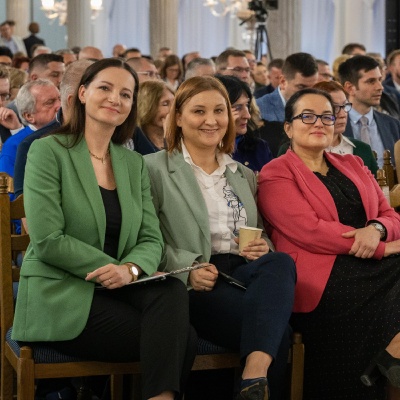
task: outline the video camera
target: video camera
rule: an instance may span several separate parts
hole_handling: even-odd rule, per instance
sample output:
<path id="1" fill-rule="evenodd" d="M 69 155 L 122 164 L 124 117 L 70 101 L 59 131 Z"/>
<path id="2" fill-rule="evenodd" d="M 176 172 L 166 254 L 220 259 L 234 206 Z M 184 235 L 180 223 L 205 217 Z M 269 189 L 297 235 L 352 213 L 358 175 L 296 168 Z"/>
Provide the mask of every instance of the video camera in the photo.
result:
<path id="1" fill-rule="evenodd" d="M 248 6 L 249 10 L 250 10 L 254 11 L 257 22 L 265 22 L 268 16 L 268 9 L 277 9 L 278 7 L 278 0 L 253 0 L 249 2 Z"/>

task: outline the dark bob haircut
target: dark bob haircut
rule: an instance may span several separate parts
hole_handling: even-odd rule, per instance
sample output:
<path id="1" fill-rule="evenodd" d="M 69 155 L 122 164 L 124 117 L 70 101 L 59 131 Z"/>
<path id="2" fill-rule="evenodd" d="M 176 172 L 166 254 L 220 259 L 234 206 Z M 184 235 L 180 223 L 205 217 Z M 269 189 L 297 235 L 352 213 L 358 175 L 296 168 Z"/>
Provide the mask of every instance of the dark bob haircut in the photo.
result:
<path id="1" fill-rule="evenodd" d="M 329 102 L 331 106 L 332 110 L 332 114 L 334 114 L 334 104 L 330 94 L 325 91 L 313 88 L 309 88 L 298 91 L 294 94 L 288 101 L 285 108 L 285 122 L 289 124 L 294 116 L 295 108 L 299 100 L 304 96 L 310 94 L 319 95 L 325 97 Z"/>
<path id="2" fill-rule="evenodd" d="M 240 98 L 242 94 L 246 94 L 250 102 L 253 96 L 250 89 L 248 85 L 237 77 L 228 75 L 222 75 L 218 74 L 214 76 L 225 86 L 228 93 L 229 99 L 232 106 L 239 98 Z"/>

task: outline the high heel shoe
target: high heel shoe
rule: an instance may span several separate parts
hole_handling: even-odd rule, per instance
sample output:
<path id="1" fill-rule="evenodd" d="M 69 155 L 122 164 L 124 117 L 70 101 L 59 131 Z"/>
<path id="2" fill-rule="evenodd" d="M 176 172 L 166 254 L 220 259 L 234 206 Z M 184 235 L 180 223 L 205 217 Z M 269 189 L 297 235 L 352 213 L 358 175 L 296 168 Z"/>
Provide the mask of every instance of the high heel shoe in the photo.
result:
<path id="1" fill-rule="evenodd" d="M 367 386 L 372 386 L 376 381 L 379 377 L 380 374 L 386 377 L 392 386 L 396 388 L 400 388 L 400 359 L 394 357 L 389 354 L 386 350 L 382 350 L 372 361 L 361 377 L 361 381 Z"/>

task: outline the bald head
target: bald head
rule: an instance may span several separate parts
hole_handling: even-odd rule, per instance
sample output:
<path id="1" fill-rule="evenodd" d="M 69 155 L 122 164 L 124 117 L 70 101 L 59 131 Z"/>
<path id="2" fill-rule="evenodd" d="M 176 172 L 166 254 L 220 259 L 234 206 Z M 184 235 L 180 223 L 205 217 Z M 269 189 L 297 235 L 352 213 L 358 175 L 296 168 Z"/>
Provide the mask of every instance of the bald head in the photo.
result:
<path id="1" fill-rule="evenodd" d="M 104 58 L 102 51 L 99 48 L 91 46 L 86 46 L 81 49 L 78 56 L 78 60 L 83 59 L 100 60 Z"/>

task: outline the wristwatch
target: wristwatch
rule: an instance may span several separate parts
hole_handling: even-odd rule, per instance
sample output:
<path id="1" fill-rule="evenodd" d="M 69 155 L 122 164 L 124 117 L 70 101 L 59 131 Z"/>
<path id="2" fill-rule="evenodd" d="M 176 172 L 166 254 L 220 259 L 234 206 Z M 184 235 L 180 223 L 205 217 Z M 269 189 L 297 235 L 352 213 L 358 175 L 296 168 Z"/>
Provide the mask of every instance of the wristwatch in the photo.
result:
<path id="1" fill-rule="evenodd" d="M 383 239 L 386 235 L 386 229 L 381 223 L 377 222 L 373 222 L 368 225 L 372 225 L 375 229 L 379 231 L 380 235 L 380 238 Z"/>
<path id="2" fill-rule="evenodd" d="M 135 264 L 129 263 L 124 264 L 127 266 L 128 270 L 132 277 L 131 282 L 138 280 L 139 275 L 139 271 Z"/>

